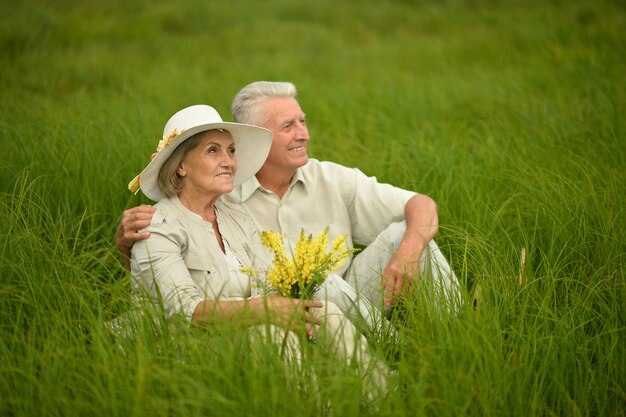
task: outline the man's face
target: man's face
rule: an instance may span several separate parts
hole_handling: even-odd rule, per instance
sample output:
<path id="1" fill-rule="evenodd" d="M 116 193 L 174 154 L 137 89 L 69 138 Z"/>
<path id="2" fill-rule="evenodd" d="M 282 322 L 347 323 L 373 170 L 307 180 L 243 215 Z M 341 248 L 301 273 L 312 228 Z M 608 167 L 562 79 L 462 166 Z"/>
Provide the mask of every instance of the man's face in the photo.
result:
<path id="1" fill-rule="evenodd" d="M 291 97 L 273 97 L 268 99 L 264 104 L 265 123 L 260 126 L 272 131 L 273 137 L 271 148 L 267 159 L 265 163 L 264 168 L 270 167 L 274 169 L 283 170 L 294 170 L 306 164 L 308 160 L 307 149 L 307 144 L 309 140 L 309 135 L 305 120 L 305 115 L 302 111 L 296 99 Z"/>

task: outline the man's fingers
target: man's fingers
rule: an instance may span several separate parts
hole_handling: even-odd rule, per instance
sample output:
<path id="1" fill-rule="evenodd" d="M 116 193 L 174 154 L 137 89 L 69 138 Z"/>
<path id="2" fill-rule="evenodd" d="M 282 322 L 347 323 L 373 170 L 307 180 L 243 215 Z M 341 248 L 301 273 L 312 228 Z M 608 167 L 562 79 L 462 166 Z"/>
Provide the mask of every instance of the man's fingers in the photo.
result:
<path id="1" fill-rule="evenodd" d="M 151 216 L 156 212 L 156 208 L 152 206 L 147 205 L 137 206 L 135 213 L 137 215 L 144 215 Z"/>
<path id="2" fill-rule="evenodd" d="M 138 211 L 151 212 L 157 211 L 156 210 L 156 208 L 151 205 L 143 204 L 134 208 L 138 210 Z"/>
<path id="3" fill-rule="evenodd" d="M 151 222 L 152 221 L 148 219 L 144 219 L 142 220 L 137 220 L 125 222 L 122 222 L 122 227 L 124 234 L 131 233 L 135 233 L 139 231 L 141 229 L 145 228 L 149 226 Z"/>
<path id="4" fill-rule="evenodd" d="M 321 301 L 317 300 L 303 300 L 302 303 L 305 306 L 303 307 L 312 308 L 321 308 L 323 307 L 323 303 Z"/>
<path id="5" fill-rule="evenodd" d="M 305 313 L 305 317 L 307 324 L 307 325 L 312 324 L 321 325 L 322 323 L 321 319 L 316 315 L 312 312 L 307 312 Z"/>
<path id="6" fill-rule="evenodd" d="M 392 274 L 394 275 L 384 277 L 383 287 L 383 292 L 384 306 L 387 308 L 391 307 L 394 303 L 395 298 L 400 294 L 403 288 L 404 284 L 404 279 L 402 274 Z"/>
<path id="7" fill-rule="evenodd" d="M 129 231 L 135 231 L 135 232 L 139 230 L 149 226 L 152 220 L 148 219 L 137 219 L 132 222 L 128 224 L 127 229 L 129 229 Z"/>
<path id="8" fill-rule="evenodd" d="M 315 337 L 315 332 L 314 325 L 310 324 L 311 323 L 306 323 L 306 328 L 307 338 L 309 341 L 313 341 Z"/>
<path id="9" fill-rule="evenodd" d="M 133 224 L 141 222 L 150 222 L 150 221 L 154 214 L 153 212 L 138 212 L 130 214 L 129 215 L 125 220 L 126 220 L 131 224 Z"/>
<path id="10" fill-rule="evenodd" d="M 138 240 L 142 240 L 146 239 L 150 236 L 150 232 L 135 232 L 129 231 L 124 233 L 124 237 L 125 239 L 134 241 Z"/>
<path id="11" fill-rule="evenodd" d="M 393 294 L 396 295 L 401 291 L 404 285 L 404 280 L 401 274 L 400 276 L 396 276 L 394 290 L 393 289 Z"/>
<path id="12" fill-rule="evenodd" d="M 137 220 L 141 220 L 150 219 L 154 214 L 156 210 L 153 206 L 147 205 L 140 205 L 142 206 L 135 207 L 124 211 L 123 216 L 123 222 L 133 222 Z"/>
<path id="13" fill-rule="evenodd" d="M 157 210 L 153 207 L 154 206 L 143 204 L 142 205 L 128 209 L 124 211 L 124 215 L 132 215 L 138 213 L 144 212 L 145 213 L 152 213 Z"/>
<path id="14" fill-rule="evenodd" d="M 150 234 L 142 233 L 138 233 L 138 230 L 148 227 L 156 209 L 153 207 L 146 204 L 126 210 L 124 213 L 121 224 L 124 232 L 124 237 L 127 239 L 132 239 L 137 240 L 143 238 L 143 239 L 147 238 Z"/>

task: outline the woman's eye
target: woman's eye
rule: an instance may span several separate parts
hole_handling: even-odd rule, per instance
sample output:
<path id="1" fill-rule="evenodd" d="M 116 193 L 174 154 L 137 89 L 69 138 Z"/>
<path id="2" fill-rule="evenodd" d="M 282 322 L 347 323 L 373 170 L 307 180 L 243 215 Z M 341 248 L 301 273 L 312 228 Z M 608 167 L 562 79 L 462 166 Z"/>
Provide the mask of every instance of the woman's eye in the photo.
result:
<path id="1" fill-rule="evenodd" d="M 207 152 L 210 153 L 214 153 L 218 150 L 217 149 L 216 147 L 212 147 L 208 148 Z"/>
<path id="2" fill-rule="evenodd" d="M 236 149 L 234 148 L 230 148 L 229 151 L 231 154 L 235 154 L 236 153 Z"/>

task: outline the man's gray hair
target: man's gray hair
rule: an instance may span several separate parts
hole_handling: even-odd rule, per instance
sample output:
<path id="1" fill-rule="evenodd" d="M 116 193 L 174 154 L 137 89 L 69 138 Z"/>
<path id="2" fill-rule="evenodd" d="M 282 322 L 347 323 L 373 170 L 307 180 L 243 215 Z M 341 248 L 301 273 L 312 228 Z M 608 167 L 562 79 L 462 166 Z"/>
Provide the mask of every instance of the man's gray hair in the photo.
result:
<path id="1" fill-rule="evenodd" d="M 258 81 L 245 86 L 234 98 L 231 108 L 231 112 L 236 122 L 241 123 L 257 125 L 262 125 L 266 121 L 261 113 L 262 105 L 268 98 L 275 97 L 295 97 L 297 93 L 295 85 L 289 82 L 278 82 Z"/>

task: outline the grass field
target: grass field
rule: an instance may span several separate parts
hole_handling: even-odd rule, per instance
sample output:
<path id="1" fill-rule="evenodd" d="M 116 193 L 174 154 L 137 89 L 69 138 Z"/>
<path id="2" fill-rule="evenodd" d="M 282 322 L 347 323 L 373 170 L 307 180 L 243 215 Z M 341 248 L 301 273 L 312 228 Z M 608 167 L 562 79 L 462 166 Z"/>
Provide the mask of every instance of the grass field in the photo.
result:
<path id="1" fill-rule="evenodd" d="M 237 415 L 516 416 L 622 416 L 626 409 L 626 129 L 626 8 L 621 1 L 453 1 L 230 1 L 0 1 L 0 415 L 22 416 Z M 115 342 L 104 324 L 128 308 L 129 279 L 113 248 L 115 228 L 124 209 L 149 201 L 126 191 L 126 184 L 142 168 L 159 139 L 167 117 L 186 105 L 205 103 L 215 106 L 228 121 L 231 97 L 244 85 L 256 80 L 288 80 L 296 83 L 311 133 L 310 156 L 357 167 L 383 181 L 430 195 L 439 203 L 440 233 L 438 240 L 468 292 L 467 305 L 454 317 L 440 318 L 419 294 L 408 300 L 396 318 L 402 343 L 374 345 L 397 372 L 397 387 L 375 405 L 361 401 L 359 379 L 331 358 L 314 351 L 303 374 L 293 372 L 268 351 L 262 362 L 246 354 L 246 338 L 243 332 L 161 327 L 139 320 L 137 335 Z M 318 377 L 321 402 L 310 379 L 313 368 Z M 520 267 L 520 249 L 525 248 L 525 268 Z"/>

